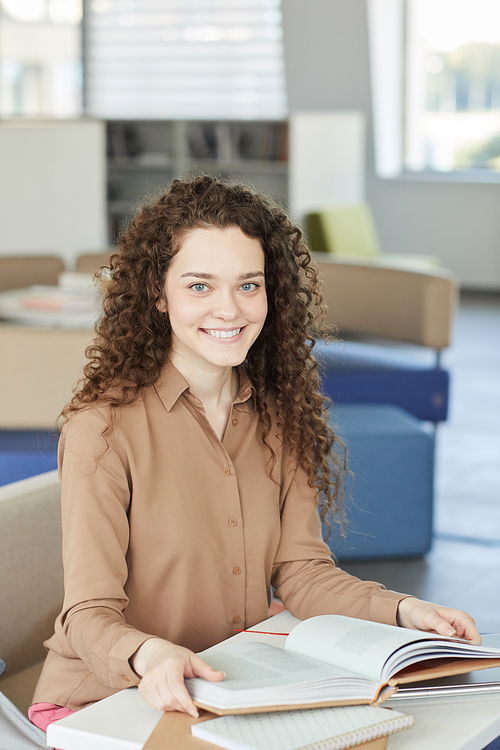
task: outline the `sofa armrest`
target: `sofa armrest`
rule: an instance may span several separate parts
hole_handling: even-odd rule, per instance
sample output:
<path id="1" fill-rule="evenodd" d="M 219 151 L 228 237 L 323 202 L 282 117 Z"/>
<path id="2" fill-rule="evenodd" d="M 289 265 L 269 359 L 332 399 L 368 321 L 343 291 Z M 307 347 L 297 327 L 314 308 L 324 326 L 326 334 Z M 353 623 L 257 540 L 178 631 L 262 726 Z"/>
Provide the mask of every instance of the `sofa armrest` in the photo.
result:
<path id="1" fill-rule="evenodd" d="M 342 336 L 372 336 L 403 341 L 437 349 L 445 348 L 450 344 L 453 321 L 458 299 L 458 283 L 454 273 L 443 269 L 435 268 L 413 270 L 360 262 L 348 262 L 335 260 L 332 256 L 317 253 L 314 257 L 324 284 L 323 294 L 329 309 L 327 321 L 337 327 Z"/>
<path id="2" fill-rule="evenodd" d="M 52 634 L 54 621 L 61 608 L 63 596 L 63 575 L 61 545 L 60 482 L 55 471 L 0 487 L 0 587 L 1 595 L 0 618 L 0 653 L 7 666 L 4 677 L 0 678 L 0 690 L 3 681 L 20 671 L 32 666 L 42 659 L 45 653 L 42 642 Z"/>

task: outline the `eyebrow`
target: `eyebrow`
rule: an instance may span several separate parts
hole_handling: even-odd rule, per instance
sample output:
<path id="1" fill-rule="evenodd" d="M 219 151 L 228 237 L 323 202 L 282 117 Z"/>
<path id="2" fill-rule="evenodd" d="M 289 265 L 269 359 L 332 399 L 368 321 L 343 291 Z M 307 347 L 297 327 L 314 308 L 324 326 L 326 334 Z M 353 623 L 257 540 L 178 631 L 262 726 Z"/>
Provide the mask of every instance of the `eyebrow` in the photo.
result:
<path id="1" fill-rule="evenodd" d="M 201 272 L 187 272 L 183 274 L 182 273 L 181 278 L 189 277 L 193 277 L 208 280 L 216 280 L 219 278 L 212 274 Z M 264 273 L 261 271 L 255 271 L 253 272 L 249 272 L 242 274 L 237 277 L 237 280 L 246 280 L 252 278 L 260 277 L 264 277 Z"/>

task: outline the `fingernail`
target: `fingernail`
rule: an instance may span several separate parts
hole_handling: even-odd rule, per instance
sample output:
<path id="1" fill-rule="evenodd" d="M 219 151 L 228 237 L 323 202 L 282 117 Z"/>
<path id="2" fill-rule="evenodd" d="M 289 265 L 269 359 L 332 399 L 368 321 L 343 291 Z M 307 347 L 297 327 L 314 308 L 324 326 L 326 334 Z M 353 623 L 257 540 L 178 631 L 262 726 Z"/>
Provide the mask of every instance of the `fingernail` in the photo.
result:
<path id="1" fill-rule="evenodd" d="M 199 714 L 197 710 L 196 709 L 192 709 L 191 708 L 190 713 L 193 717 L 194 718 L 199 718 Z"/>
<path id="2" fill-rule="evenodd" d="M 226 676 L 227 676 L 225 672 L 221 670 L 222 673 L 225 680 Z"/>
<path id="3" fill-rule="evenodd" d="M 456 634 L 456 630 L 455 630 L 451 628 L 446 631 L 448 636 L 454 636 Z"/>

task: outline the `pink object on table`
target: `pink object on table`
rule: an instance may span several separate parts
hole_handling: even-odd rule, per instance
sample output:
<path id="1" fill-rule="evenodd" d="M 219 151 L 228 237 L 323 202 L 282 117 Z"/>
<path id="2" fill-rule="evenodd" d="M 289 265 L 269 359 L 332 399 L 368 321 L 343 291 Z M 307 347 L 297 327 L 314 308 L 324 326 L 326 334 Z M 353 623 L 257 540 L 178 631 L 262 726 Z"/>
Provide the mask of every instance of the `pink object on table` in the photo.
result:
<path id="1" fill-rule="evenodd" d="M 46 731 L 49 724 L 75 713 L 73 710 L 49 703 L 40 702 L 32 704 L 28 711 L 28 717 L 32 723 L 44 731 Z"/>

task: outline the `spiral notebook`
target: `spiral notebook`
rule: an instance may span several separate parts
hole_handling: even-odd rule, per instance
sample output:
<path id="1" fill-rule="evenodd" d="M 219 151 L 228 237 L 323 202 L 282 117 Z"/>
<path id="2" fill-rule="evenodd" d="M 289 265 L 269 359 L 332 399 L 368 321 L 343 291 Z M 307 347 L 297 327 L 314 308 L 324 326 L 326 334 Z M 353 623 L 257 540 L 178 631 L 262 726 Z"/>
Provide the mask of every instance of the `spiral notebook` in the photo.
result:
<path id="1" fill-rule="evenodd" d="M 413 724 L 413 717 L 390 709 L 364 705 L 324 708 L 252 714 L 224 716 L 190 726 L 194 736 L 230 750 L 344 750 L 411 728 Z"/>

